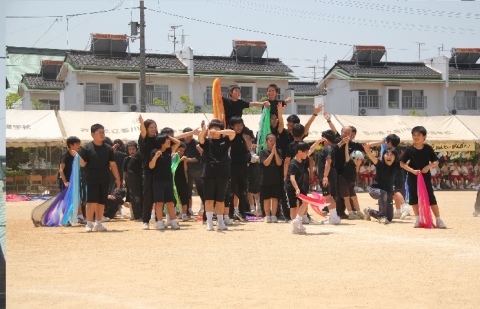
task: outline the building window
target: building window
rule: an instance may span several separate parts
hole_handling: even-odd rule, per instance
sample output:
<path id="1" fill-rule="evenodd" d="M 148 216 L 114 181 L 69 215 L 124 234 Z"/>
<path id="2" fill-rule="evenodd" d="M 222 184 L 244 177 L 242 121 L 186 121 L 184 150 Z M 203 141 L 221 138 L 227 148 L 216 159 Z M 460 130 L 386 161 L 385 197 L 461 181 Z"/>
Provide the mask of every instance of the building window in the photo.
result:
<path id="1" fill-rule="evenodd" d="M 313 114 L 313 106 L 311 105 L 297 105 L 297 114 L 302 115 L 306 115 Z"/>
<path id="2" fill-rule="evenodd" d="M 425 109 L 427 104 L 427 97 L 423 95 L 423 90 L 402 90 L 402 108 L 407 109 Z"/>
<path id="3" fill-rule="evenodd" d="M 477 95 L 476 91 L 456 91 L 456 93 L 454 99 L 454 105 L 456 109 L 463 110 L 475 110 L 479 108 L 480 108 L 480 99 Z"/>
<path id="4" fill-rule="evenodd" d="M 366 89 L 362 89 L 364 90 L 358 90 L 359 96 L 359 107 L 362 108 L 369 108 L 376 109 L 380 108 L 380 97 L 378 94 L 378 90 Z"/>
<path id="5" fill-rule="evenodd" d="M 122 103 L 127 104 L 135 104 L 137 100 L 136 92 L 137 84 L 135 83 L 122 83 Z"/>
<path id="6" fill-rule="evenodd" d="M 87 104 L 114 104 L 114 97 L 113 84 L 104 84 L 86 83 L 86 92 L 85 96 Z"/>
<path id="7" fill-rule="evenodd" d="M 388 108 L 393 109 L 398 109 L 400 106 L 400 90 L 398 89 L 388 89 L 387 94 L 388 92 Z"/>
<path id="8" fill-rule="evenodd" d="M 42 109 L 45 110 L 59 110 L 59 100 L 38 100 L 43 104 Z"/>
<path id="9" fill-rule="evenodd" d="M 204 95 L 205 103 L 203 104 L 208 105 L 212 105 L 212 88 L 211 86 L 207 86 L 206 89 L 206 91 Z M 229 98 L 229 87 L 226 87 L 222 86 L 221 88 L 222 96 L 226 98 Z"/>
<path id="10" fill-rule="evenodd" d="M 147 104 L 153 105 L 154 103 L 154 98 L 156 98 L 166 103 L 170 103 L 171 101 L 171 94 L 168 90 L 168 85 L 147 85 L 146 88 L 146 100 Z"/>

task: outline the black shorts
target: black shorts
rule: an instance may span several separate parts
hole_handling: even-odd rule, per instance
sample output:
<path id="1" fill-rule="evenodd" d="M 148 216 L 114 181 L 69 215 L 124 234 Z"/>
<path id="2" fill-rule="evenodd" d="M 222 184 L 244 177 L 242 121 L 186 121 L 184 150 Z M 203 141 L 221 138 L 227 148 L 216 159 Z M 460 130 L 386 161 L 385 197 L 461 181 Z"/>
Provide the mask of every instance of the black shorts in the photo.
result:
<path id="1" fill-rule="evenodd" d="M 264 200 L 272 198 L 279 199 L 281 194 L 280 188 L 279 184 L 276 184 L 272 185 L 262 185 L 261 188 L 262 197 Z"/>
<path id="2" fill-rule="evenodd" d="M 356 196 L 356 194 L 354 188 L 355 182 L 351 182 L 346 180 L 344 177 L 340 176 L 338 178 L 338 182 L 339 196 L 343 198 L 348 197 Z"/>
<path id="3" fill-rule="evenodd" d="M 414 174 L 409 174 L 408 178 L 409 196 L 409 204 L 412 205 L 418 205 L 418 201 L 417 180 L 417 176 L 413 175 Z M 431 178 L 430 173 L 426 173 L 428 174 L 422 174 L 424 178 L 425 183 L 429 198 L 430 205 L 437 205 L 436 197 L 435 196 L 433 192 L 433 188 L 431 182 Z"/>
<path id="4" fill-rule="evenodd" d="M 404 175 L 403 170 L 397 170 L 395 176 L 394 185 L 394 189 L 393 193 L 399 192 L 401 193 L 404 198 L 406 194 L 405 185 L 405 179 Z"/>
<path id="5" fill-rule="evenodd" d="M 152 200 L 156 203 L 165 203 L 174 202 L 174 195 L 173 182 L 163 181 L 154 181 L 152 184 L 153 196 L 154 200 Z"/>
<path id="6" fill-rule="evenodd" d="M 188 184 L 186 183 L 182 183 L 184 184 L 176 184 L 177 192 L 179 200 L 180 198 L 180 203 L 183 205 L 189 205 L 189 203 L 190 197 L 189 199 Z"/>
<path id="7" fill-rule="evenodd" d="M 286 188 L 285 190 L 286 200 L 288 208 L 295 208 L 303 202 L 303 201 L 296 196 L 294 188 Z M 304 190 L 303 193 L 301 188 L 301 194 L 307 195 L 306 194 L 306 192 Z"/>
<path id="8" fill-rule="evenodd" d="M 228 184 L 228 179 L 219 177 L 214 178 L 210 177 L 205 177 L 207 178 L 203 178 L 204 182 L 204 199 L 207 200 L 213 200 L 219 202 L 224 202 L 227 188 Z"/>
<path id="9" fill-rule="evenodd" d="M 87 191 L 87 203 L 96 203 L 100 204 L 105 205 L 107 201 L 109 192 L 109 182 L 104 182 L 106 183 L 98 184 L 87 184 L 86 193 Z"/>

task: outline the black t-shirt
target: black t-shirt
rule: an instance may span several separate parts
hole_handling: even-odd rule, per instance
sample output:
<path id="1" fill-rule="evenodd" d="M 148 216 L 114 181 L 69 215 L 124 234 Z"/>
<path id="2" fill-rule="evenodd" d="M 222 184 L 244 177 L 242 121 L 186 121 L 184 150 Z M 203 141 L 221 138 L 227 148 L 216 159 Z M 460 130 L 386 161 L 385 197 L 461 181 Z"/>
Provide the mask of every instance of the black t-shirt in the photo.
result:
<path id="1" fill-rule="evenodd" d="M 171 169 L 172 155 L 172 151 L 171 146 L 165 150 L 161 152 L 163 153 L 156 160 L 156 164 L 153 170 L 153 181 L 169 182 L 173 182 L 173 177 Z M 156 153 L 160 149 L 153 149 L 150 155 L 150 157 L 152 160 Z"/>
<path id="2" fill-rule="evenodd" d="M 122 166 L 122 172 L 128 172 L 128 165 L 131 160 L 131 158 L 132 157 L 128 156 L 126 158 L 125 156 Z M 128 175 L 127 176 L 128 178 Z"/>
<path id="3" fill-rule="evenodd" d="M 409 146 L 401 157 L 401 161 L 405 163 L 409 162 L 408 166 L 415 170 L 421 170 L 432 162 L 439 161 L 432 147 L 428 144 L 424 144 L 422 149 L 418 149 L 413 146 Z M 423 175 L 429 174 L 430 176 L 430 172 L 427 173 Z M 413 179 L 412 177 L 408 179 Z"/>
<path id="4" fill-rule="evenodd" d="M 139 152 L 143 161 L 142 164 L 143 167 L 148 167 L 150 159 L 150 154 L 152 150 L 156 148 L 155 141 L 156 137 L 150 137 L 147 135 L 144 140 L 140 134 L 139 136 L 138 142 L 139 148 Z"/>
<path id="5" fill-rule="evenodd" d="M 234 139 L 231 142 L 231 148 L 230 152 L 231 162 L 233 164 L 247 164 L 249 161 L 247 157 L 249 155 L 249 151 L 247 149 L 245 141 L 242 134 L 240 133 L 241 134 L 236 134 Z"/>
<path id="6" fill-rule="evenodd" d="M 377 164 L 375 164 L 376 170 L 376 174 L 374 182 L 372 183 L 372 187 L 381 189 L 386 191 L 392 194 L 394 185 L 396 172 L 400 169 L 399 161 L 395 161 L 390 167 L 382 161 L 378 160 Z"/>
<path id="7" fill-rule="evenodd" d="M 83 147 L 82 147 L 79 153 L 82 158 L 87 164 L 85 167 L 86 179 L 86 184 L 90 185 L 94 184 L 98 184 L 107 183 L 110 181 L 110 171 L 109 162 L 115 162 L 114 155 L 112 147 L 104 143 L 100 146 L 96 145 L 92 142 L 90 142 Z"/>
<path id="8" fill-rule="evenodd" d="M 345 163 L 342 174 L 341 175 L 343 178 L 350 182 L 355 182 L 357 177 L 356 166 L 355 162 L 353 160 L 349 160 L 349 161 Z"/>
<path id="9" fill-rule="evenodd" d="M 230 160 L 228 154 L 231 144 L 231 142 L 228 136 L 223 136 L 218 139 L 205 138 L 204 144 L 201 144 L 204 151 L 203 155 L 204 159 L 204 167 L 202 177 L 210 177 L 214 178 L 218 177 L 225 178 L 229 178 L 230 174 Z"/>
<path id="10" fill-rule="evenodd" d="M 292 183 L 289 176 L 293 175 L 295 176 L 295 180 L 297 184 L 298 188 L 302 190 L 302 187 L 305 180 L 305 172 L 303 166 L 303 164 L 294 159 L 292 159 L 289 164 L 288 169 L 287 177 L 285 183 L 285 188 L 287 189 L 291 189 L 295 190 L 295 188 Z"/>
<path id="11" fill-rule="evenodd" d="M 187 164 L 188 170 L 197 170 L 201 168 L 201 156 L 196 147 L 198 145 L 198 141 L 194 139 L 192 139 L 190 143 L 186 143 L 186 146 L 184 154 L 187 158 L 195 158 L 199 161 L 197 162 L 188 162 Z"/>
<path id="12" fill-rule="evenodd" d="M 281 167 L 283 164 L 279 166 L 277 164 L 274 155 L 269 165 L 267 167 L 262 163 L 270 156 L 271 152 L 267 149 L 263 149 L 260 154 L 260 160 L 262 168 L 262 176 L 261 185 L 271 185 L 280 184 L 281 179 L 283 171 Z M 282 160 L 282 154 L 281 150 L 277 150 L 278 155 Z"/>
<path id="13" fill-rule="evenodd" d="M 290 142 L 289 143 L 288 133 L 286 129 L 283 130 L 282 133 L 279 133 L 278 130 L 278 125 L 274 128 L 271 127 L 271 133 L 275 135 L 276 137 L 276 148 L 281 150 L 282 152 L 282 154 L 286 154 L 287 150 L 287 148 Z"/>
<path id="14" fill-rule="evenodd" d="M 235 116 L 242 117 L 243 113 L 243 109 L 249 108 L 250 104 L 247 102 L 241 99 L 234 101 L 229 98 L 221 98 L 223 99 L 224 109 L 227 127 L 229 124 L 229 122 L 231 118 Z"/>
<path id="15" fill-rule="evenodd" d="M 114 158 L 119 172 L 121 177 L 123 170 L 123 165 L 124 161 L 127 156 L 127 154 L 119 150 L 118 150 L 114 152 Z"/>
<path id="16" fill-rule="evenodd" d="M 271 116 L 273 114 L 278 115 L 278 103 L 282 102 L 282 106 L 284 106 L 286 105 L 285 101 L 281 101 L 274 99 L 276 100 L 268 100 L 268 101 L 270 104 L 270 112 Z"/>
<path id="17" fill-rule="evenodd" d="M 318 156 L 317 163 L 317 168 L 318 174 L 320 179 L 323 179 L 325 170 L 325 167 L 327 159 L 332 159 L 330 168 L 330 172 L 332 168 L 335 168 L 335 155 L 336 149 L 331 145 L 329 146 L 325 146 L 320 152 Z"/>
<path id="18" fill-rule="evenodd" d="M 64 166 L 63 170 L 65 177 L 68 183 L 70 181 L 70 177 L 71 175 L 74 158 L 74 156 L 71 156 L 69 150 L 62 155 L 62 156 L 60 160 L 60 164 L 64 163 Z M 61 179 L 60 173 L 58 173 L 58 178 Z"/>
<path id="19" fill-rule="evenodd" d="M 175 173 L 175 182 L 176 186 L 178 186 L 183 185 L 187 183 L 187 180 L 185 174 L 185 168 L 184 166 L 185 162 L 181 160 L 177 167 Z"/>
<path id="20" fill-rule="evenodd" d="M 143 161 L 142 159 L 141 154 L 138 150 L 130 160 L 127 166 L 127 172 L 133 173 L 134 174 L 140 177 L 142 176 L 142 167 Z"/>

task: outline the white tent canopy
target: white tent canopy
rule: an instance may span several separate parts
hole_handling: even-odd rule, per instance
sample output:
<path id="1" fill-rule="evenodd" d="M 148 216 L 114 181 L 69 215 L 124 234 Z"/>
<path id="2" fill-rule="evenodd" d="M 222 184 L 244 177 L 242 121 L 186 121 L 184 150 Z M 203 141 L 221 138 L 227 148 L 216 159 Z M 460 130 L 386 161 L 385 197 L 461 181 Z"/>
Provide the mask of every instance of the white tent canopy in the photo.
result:
<path id="1" fill-rule="evenodd" d="M 470 142 L 477 141 L 480 139 L 474 134 L 454 116 L 430 116 L 426 117 L 412 116 L 357 116 L 335 115 L 335 117 L 343 126 L 350 125 L 356 127 L 357 131 L 356 140 L 360 142 L 364 142 L 379 141 L 389 134 L 397 134 L 403 142 L 407 142 L 411 141 L 411 129 L 416 126 L 424 126 L 427 131 L 427 142 L 455 142 L 459 141 Z"/>
<path id="2" fill-rule="evenodd" d="M 456 118 L 474 134 L 478 137 L 477 140 L 478 142 L 480 139 L 480 116 L 462 115 L 457 115 Z"/>
<path id="3" fill-rule="evenodd" d="M 6 110 L 6 147 L 29 147 L 46 146 L 61 145 L 63 142 L 63 137 L 53 110 Z"/>

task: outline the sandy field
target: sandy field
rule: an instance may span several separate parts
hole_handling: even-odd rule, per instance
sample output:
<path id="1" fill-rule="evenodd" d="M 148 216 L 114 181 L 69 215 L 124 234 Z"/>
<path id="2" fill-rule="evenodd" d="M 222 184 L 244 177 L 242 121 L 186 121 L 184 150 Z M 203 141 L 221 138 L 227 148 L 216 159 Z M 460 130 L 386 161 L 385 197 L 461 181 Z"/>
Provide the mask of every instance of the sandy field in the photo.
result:
<path id="1" fill-rule="evenodd" d="M 35 228 L 30 219 L 31 210 L 41 202 L 7 203 L 7 308 L 198 308 L 480 308 L 480 217 L 472 217 L 475 191 L 442 192 L 436 194 L 447 230 L 413 229 L 413 218 L 382 226 L 375 221 L 344 220 L 340 226 L 319 225 L 320 216 L 314 215 L 316 222 L 307 226 L 308 235 L 292 235 L 288 223 L 268 224 L 261 222 L 239 223 L 225 232 L 207 232 L 200 221 L 180 222 L 181 230 L 173 231 L 141 230 L 141 224 L 124 219 L 105 223 L 109 231 L 104 233 L 86 233 L 84 227 Z M 359 194 L 360 206 L 376 207 L 375 202 L 366 194 Z"/>

